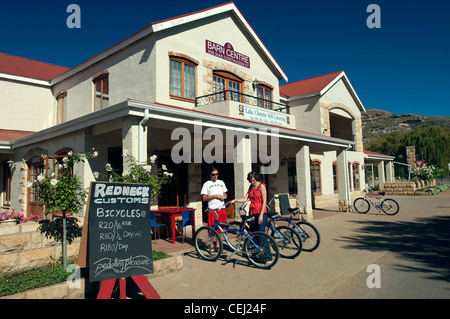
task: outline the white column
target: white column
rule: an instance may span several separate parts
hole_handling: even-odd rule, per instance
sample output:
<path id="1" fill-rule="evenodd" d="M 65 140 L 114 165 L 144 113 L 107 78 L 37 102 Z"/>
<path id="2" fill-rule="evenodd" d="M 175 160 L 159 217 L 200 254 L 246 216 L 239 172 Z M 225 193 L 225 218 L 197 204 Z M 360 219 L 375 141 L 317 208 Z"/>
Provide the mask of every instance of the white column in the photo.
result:
<path id="1" fill-rule="evenodd" d="M 251 144 L 251 139 L 243 137 L 243 138 L 237 139 L 237 144 L 234 150 L 233 158 L 234 160 L 234 169 L 235 191 L 235 198 L 240 198 L 244 197 L 248 190 L 250 184 L 247 180 L 247 176 L 249 172 L 251 172 L 252 168 L 251 153 L 252 155 Z M 239 215 L 239 209 L 242 204 L 236 202 L 236 215 Z"/>
<path id="2" fill-rule="evenodd" d="M 385 177 L 385 173 L 384 166 L 385 168 L 384 161 L 380 161 L 378 165 L 378 172 L 379 186 L 379 190 L 383 190 L 384 189 Z"/>
<path id="3" fill-rule="evenodd" d="M 350 202 L 350 178 L 348 168 L 347 154 L 345 149 L 341 149 L 340 151 L 336 151 L 337 155 L 337 175 L 338 181 L 339 203 L 339 209 L 342 211 L 348 211 Z"/>
<path id="4" fill-rule="evenodd" d="M 302 145 L 296 154 L 296 164 L 297 178 L 298 198 L 297 198 L 300 209 L 301 212 L 307 215 L 306 220 L 312 219 L 312 202 L 310 168 L 310 156 L 309 145 Z"/>
<path id="5" fill-rule="evenodd" d="M 386 182 L 393 182 L 394 180 L 394 170 L 393 163 L 390 161 L 388 161 L 385 166 L 386 172 Z"/>

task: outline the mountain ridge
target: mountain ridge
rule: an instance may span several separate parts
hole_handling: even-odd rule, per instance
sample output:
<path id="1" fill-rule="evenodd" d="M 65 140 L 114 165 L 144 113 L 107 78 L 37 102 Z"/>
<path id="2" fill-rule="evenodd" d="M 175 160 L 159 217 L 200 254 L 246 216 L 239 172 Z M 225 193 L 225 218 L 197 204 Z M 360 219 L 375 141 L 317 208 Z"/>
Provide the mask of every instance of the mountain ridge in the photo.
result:
<path id="1" fill-rule="evenodd" d="M 415 114 L 396 114 L 380 109 L 368 109 L 366 112 L 361 114 L 362 118 L 363 134 L 363 141 L 364 145 L 368 145 L 376 138 L 381 137 L 395 131 L 409 131 L 418 126 L 428 127 L 429 126 L 436 126 L 450 128 L 450 117 L 440 116 L 427 116 Z"/>

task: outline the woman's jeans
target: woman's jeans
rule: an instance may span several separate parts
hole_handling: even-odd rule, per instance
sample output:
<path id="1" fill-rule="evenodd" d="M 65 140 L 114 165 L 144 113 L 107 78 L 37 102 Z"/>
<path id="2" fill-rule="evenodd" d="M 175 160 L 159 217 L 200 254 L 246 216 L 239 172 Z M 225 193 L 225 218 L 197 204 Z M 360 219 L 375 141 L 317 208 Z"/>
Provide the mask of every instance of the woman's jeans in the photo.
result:
<path id="1" fill-rule="evenodd" d="M 257 238 L 261 243 L 263 247 L 265 252 L 258 258 L 258 262 L 262 263 L 263 262 L 268 262 L 272 260 L 272 256 L 271 254 L 269 242 L 268 243 L 267 238 L 261 236 Z M 261 231 L 261 232 L 265 232 L 266 225 L 267 221 L 267 214 L 263 214 L 263 222 L 260 224 L 258 224 L 259 214 L 255 214 L 257 215 L 254 215 L 255 219 L 251 224 L 250 227 L 250 232 Z"/>

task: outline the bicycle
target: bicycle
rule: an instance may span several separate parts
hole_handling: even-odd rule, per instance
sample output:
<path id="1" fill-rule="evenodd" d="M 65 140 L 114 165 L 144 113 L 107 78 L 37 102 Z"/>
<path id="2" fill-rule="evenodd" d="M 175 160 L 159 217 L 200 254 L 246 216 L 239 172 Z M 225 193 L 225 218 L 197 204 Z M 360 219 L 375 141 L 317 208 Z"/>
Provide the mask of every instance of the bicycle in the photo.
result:
<path id="1" fill-rule="evenodd" d="M 217 230 L 222 233 L 226 243 L 233 251 L 231 255 L 226 258 L 227 263 L 235 253 L 239 256 L 234 263 L 233 267 L 234 269 L 241 255 L 245 255 L 250 263 L 258 268 L 266 269 L 270 269 L 278 262 L 279 256 L 279 250 L 275 240 L 266 233 L 257 231 L 250 233 L 245 230 L 245 224 L 254 220 L 254 217 L 243 215 L 239 228 L 231 224 L 219 222 L 217 219 L 212 227 L 208 226 L 202 226 L 195 232 L 194 239 L 194 246 L 199 256 L 204 259 L 210 261 L 215 261 L 221 256 L 223 249 L 223 241 Z M 215 210 L 214 213 L 219 217 Z"/>
<path id="2" fill-rule="evenodd" d="M 277 226 L 273 219 L 276 218 L 277 213 L 267 213 L 268 216 L 266 226 L 266 234 L 270 231 L 270 235 L 275 241 L 277 245 L 279 250 L 280 256 L 292 259 L 296 257 L 301 253 L 303 246 L 300 234 L 293 229 L 287 226 Z M 245 211 L 245 208 L 248 202 L 240 207 L 240 211 Z M 229 223 L 234 226 L 241 224 L 236 221 Z M 246 225 L 246 230 L 249 231 L 248 227 Z"/>
<path id="3" fill-rule="evenodd" d="M 275 212 L 267 214 L 272 215 L 271 219 L 275 227 L 277 227 L 276 221 L 287 222 L 288 226 L 296 231 L 300 236 L 302 244 L 302 250 L 306 251 L 311 252 L 317 249 L 320 243 L 320 234 L 317 228 L 312 224 L 306 221 L 299 221 L 297 222 L 293 221 L 293 217 L 300 212 L 300 208 L 290 208 L 288 196 L 283 194 L 275 194 L 267 204 L 268 213 L 270 210 L 270 205 L 274 199 L 278 199 L 280 202 L 281 211 L 288 211 L 290 214 L 289 218 L 283 216 Z"/>
<path id="4" fill-rule="evenodd" d="M 357 212 L 363 214 L 367 213 L 370 209 L 372 204 L 378 211 L 382 211 L 388 215 L 394 215 L 398 213 L 399 209 L 399 205 L 394 199 L 388 198 L 382 199 L 386 192 L 382 192 L 378 193 L 382 196 L 376 196 L 375 198 L 379 202 L 374 202 L 367 194 L 367 190 L 364 190 L 364 197 L 361 197 L 354 200 L 353 206 Z"/>

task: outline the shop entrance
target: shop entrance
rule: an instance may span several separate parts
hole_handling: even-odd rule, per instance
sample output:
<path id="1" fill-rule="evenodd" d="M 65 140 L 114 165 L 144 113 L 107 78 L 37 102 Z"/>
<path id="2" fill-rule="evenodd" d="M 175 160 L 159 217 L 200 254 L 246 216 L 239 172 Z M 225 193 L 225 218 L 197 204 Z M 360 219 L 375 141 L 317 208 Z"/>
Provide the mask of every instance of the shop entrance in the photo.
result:
<path id="1" fill-rule="evenodd" d="M 44 216 L 43 214 L 44 212 L 44 205 L 39 199 L 39 189 L 31 186 L 28 190 L 27 214 L 27 218 L 33 215 L 39 215 L 43 220 Z M 32 183 L 36 183 L 38 175 L 45 175 L 45 166 L 42 157 L 37 156 L 32 158 L 28 163 L 28 181 Z"/>

